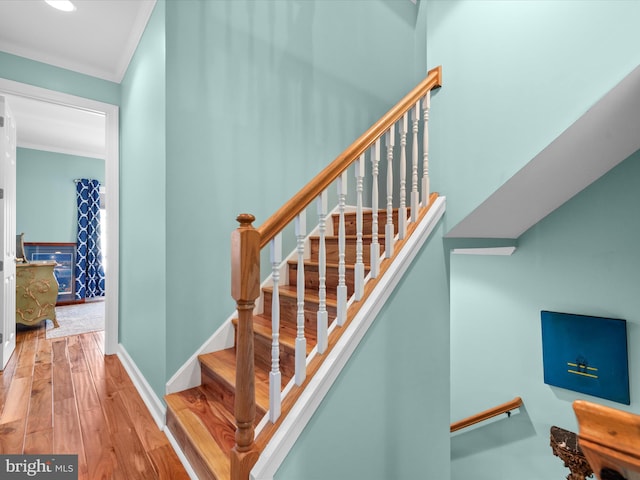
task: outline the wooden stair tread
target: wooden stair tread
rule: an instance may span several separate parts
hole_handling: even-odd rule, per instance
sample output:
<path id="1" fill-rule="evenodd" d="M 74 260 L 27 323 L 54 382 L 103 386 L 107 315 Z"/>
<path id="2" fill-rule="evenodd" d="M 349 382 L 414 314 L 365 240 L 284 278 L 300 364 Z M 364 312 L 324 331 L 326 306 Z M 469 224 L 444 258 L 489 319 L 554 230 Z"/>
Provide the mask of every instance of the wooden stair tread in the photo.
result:
<path id="1" fill-rule="evenodd" d="M 220 403 L 208 395 L 206 389 L 199 387 L 195 387 L 190 389 L 166 395 L 168 423 L 173 427 L 173 432 L 182 449 L 193 464 L 199 475 L 211 474 L 206 477 L 223 480 L 230 479 L 230 466 L 229 453 L 235 444 L 235 420 Z"/>
<path id="2" fill-rule="evenodd" d="M 207 369 L 235 390 L 236 378 L 236 373 L 235 369 L 236 363 L 236 352 L 234 347 L 201 355 L 198 356 L 201 366 Z M 256 405 L 264 411 L 269 410 L 269 372 L 260 368 L 257 363 L 255 366 L 255 389 Z"/>
<path id="3" fill-rule="evenodd" d="M 345 209 L 344 216 L 356 216 L 357 212 L 355 209 L 351 209 L 347 210 Z M 371 215 L 374 211 L 370 208 L 363 207 L 362 212 L 363 216 Z M 379 208 L 377 211 L 379 215 L 386 215 L 387 211 L 386 207 L 384 208 Z M 331 217 L 339 217 L 341 213 L 337 212 L 333 212 Z M 396 213 L 399 211 L 399 207 L 393 207 L 393 212 Z M 406 208 L 409 213 L 410 211 L 410 206 L 407 205 Z"/>
<path id="4" fill-rule="evenodd" d="M 279 344 L 295 351 L 296 328 L 286 322 L 280 322 L 279 340 Z M 262 315 L 254 315 L 254 333 L 270 339 L 272 335 L 272 320 Z M 307 340 L 307 353 L 308 355 L 316 344 L 316 332 L 305 330 L 305 337 Z"/>
<path id="5" fill-rule="evenodd" d="M 165 396 L 167 407 L 167 426 L 172 432 L 200 479 L 226 480 L 230 478 L 230 452 L 235 442 L 235 419 L 233 413 L 236 378 L 236 349 L 231 348 L 198 356 L 202 369 L 202 385 L 197 387 Z M 253 315 L 254 345 L 256 349 L 255 376 L 256 424 L 269 408 L 269 383 L 271 328 L 270 309 L 262 315 Z M 293 358 L 295 354 L 296 321 L 295 302 L 297 298 L 297 287 L 293 285 L 279 285 L 279 292 L 281 299 L 281 318 L 279 336 L 282 379 L 281 389 L 289 382 L 293 373 Z M 309 269 L 309 275 L 304 277 L 308 285 L 305 289 L 305 333 L 308 355 L 316 344 L 315 313 L 310 311 L 319 303 L 318 289 L 313 286 L 320 282 L 318 255 L 313 246 L 317 247 L 319 237 L 311 237 L 311 257 L 303 262 Z M 330 319 L 337 309 L 337 300 L 335 290 L 337 262 L 337 235 L 327 236 L 327 269 L 331 270 L 325 280 L 329 279 L 333 290 L 327 289 L 326 301 Z M 347 288 L 353 290 L 355 246 L 358 236 L 349 234 L 346 238 L 345 269 L 349 276 Z M 366 259 L 373 234 L 363 234 L 365 272 L 371 271 Z M 257 441 L 258 445 L 264 447 L 264 443 L 277 427 L 269 423 Z M 378 220 L 379 233 L 377 237 L 383 253 L 385 246 L 385 223 Z M 311 362 L 307 373 L 311 378 L 317 370 L 322 361 L 317 355 Z M 266 287 L 262 289 L 264 295 L 273 294 L 273 287 Z M 295 402 L 300 392 L 294 389 L 291 401 Z M 365 290 L 365 296 L 376 283 L 375 279 Z M 283 413 L 292 407 L 285 402 L 283 406 Z M 378 210 L 379 219 L 386 214 L 386 210 Z M 288 260 L 289 265 L 297 266 L 297 260 Z M 345 216 L 355 216 L 356 212 L 345 212 Z M 385 262 L 381 266 L 381 274 L 385 273 Z M 335 343 L 334 331 L 329 341 Z M 394 224 L 398 216 L 394 208 Z M 377 211 L 368 211 L 369 218 Z M 352 220 L 351 231 L 355 231 Z M 395 224 L 394 237 L 398 229 Z M 282 316 L 284 307 L 286 314 Z"/>
<path id="6" fill-rule="evenodd" d="M 304 259 L 304 266 L 311 266 L 316 268 L 319 267 L 319 262 L 314 260 L 310 260 Z M 339 265 L 338 263 L 326 262 L 327 269 L 338 269 Z M 355 270 L 355 264 L 349 262 L 345 262 L 345 270 Z M 287 261 L 288 265 L 297 266 L 298 262 L 296 259 L 291 259 Z M 370 269 L 370 265 L 364 265 L 365 271 L 367 273 Z"/>
<path id="7" fill-rule="evenodd" d="M 297 289 L 295 286 L 283 285 L 279 285 L 279 293 L 280 297 L 297 298 Z M 335 292 L 326 291 L 326 303 L 327 307 L 337 307 L 337 298 Z M 317 292 L 309 291 L 309 289 L 305 289 L 305 302 L 318 303 L 320 300 Z M 262 289 L 264 291 L 273 294 L 273 288 L 269 286 Z"/>
<path id="8" fill-rule="evenodd" d="M 325 239 L 328 241 L 335 241 L 339 239 L 339 235 L 325 235 Z M 344 239 L 355 241 L 357 240 L 357 235 L 353 234 L 346 234 Z M 377 236 L 380 243 L 383 243 L 385 237 L 385 233 L 379 233 Z M 372 239 L 374 235 L 368 234 L 363 234 L 362 237 L 363 241 Z M 313 235 L 309 237 L 311 240 L 318 241 L 321 237 Z"/>

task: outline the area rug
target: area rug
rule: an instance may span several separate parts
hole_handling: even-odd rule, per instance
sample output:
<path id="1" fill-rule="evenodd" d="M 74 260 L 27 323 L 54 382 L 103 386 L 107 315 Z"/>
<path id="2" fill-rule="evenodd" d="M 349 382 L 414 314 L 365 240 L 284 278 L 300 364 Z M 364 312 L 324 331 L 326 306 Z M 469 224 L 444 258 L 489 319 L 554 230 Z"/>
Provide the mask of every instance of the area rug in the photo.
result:
<path id="1" fill-rule="evenodd" d="M 63 337 L 71 335 L 75 335 L 100 330 L 104 330 L 105 308 L 105 301 L 94 301 L 81 304 L 56 307 L 56 316 L 59 324 L 59 328 L 53 328 L 53 323 L 47 319 L 46 334 L 47 339 Z"/>

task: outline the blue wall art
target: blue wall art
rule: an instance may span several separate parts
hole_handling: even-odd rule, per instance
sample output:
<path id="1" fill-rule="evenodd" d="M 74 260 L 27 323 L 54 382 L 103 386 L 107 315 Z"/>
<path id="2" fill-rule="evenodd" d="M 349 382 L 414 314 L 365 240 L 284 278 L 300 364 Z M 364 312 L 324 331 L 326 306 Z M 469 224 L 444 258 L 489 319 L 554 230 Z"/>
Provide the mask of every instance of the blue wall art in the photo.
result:
<path id="1" fill-rule="evenodd" d="M 545 311 L 541 311 L 544 381 L 547 384 L 607 399 L 624 404 L 630 405 L 626 320 Z"/>

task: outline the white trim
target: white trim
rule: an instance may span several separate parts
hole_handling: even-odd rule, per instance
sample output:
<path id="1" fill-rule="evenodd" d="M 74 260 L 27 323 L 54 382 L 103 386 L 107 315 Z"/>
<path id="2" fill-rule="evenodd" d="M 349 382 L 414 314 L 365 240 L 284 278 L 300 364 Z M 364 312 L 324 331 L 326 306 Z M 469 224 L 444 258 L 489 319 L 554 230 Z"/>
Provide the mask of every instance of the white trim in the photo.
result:
<path id="1" fill-rule="evenodd" d="M 193 469 L 188 460 L 184 454 L 175 438 L 169 428 L 165 425 L 163 430 L 175 452 L 185 469 L 191 480 L 200 480 L 197 474 Z"/>
<path id="2" fill-rule="evenodd" d="M 451 250 L 451 254 L 481 255 L 503 255 L 510 256 L 515 252 L 516 248 L 515 246 L 508 246 L 504 247 L 498 247 L 476 248 L 455 248 Z"/>
<path id="3" fill-rule="evenodd" d="M 114 82 L 121 83 L 135 52 L 156 4 L 156 0 L 140 1 L 140 8 L 138 14 L 130 31 L 131 33 L 125 46 L 122 51 L 122 54 L 118 63 L 115 68 L 114 77 Z"/>
<path id="4" fill-rule="evenodd" d="M 389 269 L 373 290 L 336 345 L 331 351 L 304 391 L 261 454 L 251 473 L 251 480 L 271 480 L 308 422 L 327 393 L 377 315 L 401 279 L 422 246 L 429 236 L 444 213 L 446 206 L 446 197 L 439 197 L 434 203 L 398 255 Z"/>
<path id="5" fill-rule="evenodd" d="M 166 394 L 174 393 L 201 385 L 201 368 L 197 357 L 202 354 L 230 348 L 234 346 L 235 329 L 231 321 L 235 316 L 235 311 L 216 331 L 176 372 L 167 382 L 165 388 Z"/>
<path id="6" fill-rule="evenodd" d="M 14 42 L 7 41 L 3 41 L 2 51 L 17 56 L 56 67 L 72 71 L 77 73 L 112 82 L 119 83 L 116 72 L 111 70 L 88 65 L 84 62 L 71 60 L 61 55 L 57 55 L 50 53 L 44 53 Z"/>
<path id="7" fill-rule="evenodd" d="M 118 313 L 119 243 L 119 110 L 118 106 L 64 93 L 0 78 L 0 92 L 68 106 L 99 113 L 105 115 L 106 144 L 105 165 L 105 176 L 108 187 L 106 194 L 106 203 L 109 213 L 107 217 L 107 242 L 109 266 L 106 272 L 105 323 L 105 354 L 116 353 L 118 342 Z"/>
<path id="8" fill-rule="evenodd" d="M 119 342 L 119 248 L 120 244 L 119 229 L 119 213 L 120 209 L 119 202 L 119 108 L 114 106 L 109 113 L 105 111 L 106 139 L 105 178 L 106 189 L 105 194 L 105 201 L 107 214 L 106 223 L 107 236 L 106 240 L 108 264 L 105 274 L 105 314 L 106 318 L 105 329 L 105 354 L 115 353 Z"/>
<path id="9" fill-rule="evenodd" d="M 121 83 L 137 47 L 156 4 L 156 0 L 139 0 L 140 8 L 131 28 L 129 37 L 117 63 L 110 68 L 103 68 L 88 64 L 84 61 L 77 61 L 62 55 L 57 55 L 50 53 L 45 53 L 17 43 L 3 40 L 2 51 L 35 61 L 115 83 Z"/>
<path id="10" fill-rule="evenodd" d="M 165 422 L 166 407 L 158 397 L 141 372 L 122 344 L 119 344 L 117 355 L 132 381 L 134 385 L 151 414 L 159 429 L 164 430 Z"/>
<path id="11" fill-rule="evenodd" d="M 18 147 L 28 149 L 51 152 L 72 155 L 76 156 L 100 159 L 105 160 L 105 153 L 94 150 L 88 150 L 64 147 L 56 147 L 34 143 L 21 141 L 18 145 Z"/>

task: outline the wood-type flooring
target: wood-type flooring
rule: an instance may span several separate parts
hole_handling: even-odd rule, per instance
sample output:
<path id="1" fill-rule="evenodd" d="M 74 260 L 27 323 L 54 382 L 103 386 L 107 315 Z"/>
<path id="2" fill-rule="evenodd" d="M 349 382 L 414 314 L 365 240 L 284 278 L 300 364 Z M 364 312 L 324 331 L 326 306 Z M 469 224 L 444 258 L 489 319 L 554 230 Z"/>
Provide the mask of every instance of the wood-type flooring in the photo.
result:
<path id="1" fill-rule="evenodd" d="M 165 435 L 157 426 L 117 356 L 103 354 L 104 332 L 95 332 L 49 340 L 45 339 L 45 328 L 43 324 L 33 327 L 18 326 L 16 348 L 4 371 L 0 373 L 0 454 L 78 454 L 78 478 L 84 480 L 109 479 L 113 480 L 160 479 L 182 480 L 189 477 Z"/>

